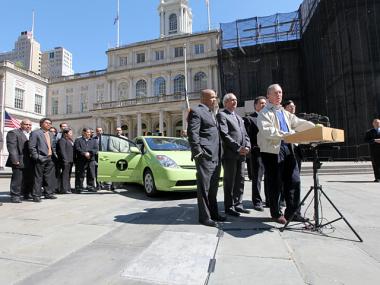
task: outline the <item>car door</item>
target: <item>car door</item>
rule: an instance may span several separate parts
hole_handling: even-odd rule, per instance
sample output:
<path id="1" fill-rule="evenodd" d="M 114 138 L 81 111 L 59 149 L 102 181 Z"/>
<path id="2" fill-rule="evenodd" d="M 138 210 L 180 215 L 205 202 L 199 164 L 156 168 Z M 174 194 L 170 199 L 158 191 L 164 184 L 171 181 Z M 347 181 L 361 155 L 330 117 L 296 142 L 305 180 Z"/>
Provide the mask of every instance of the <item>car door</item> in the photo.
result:
<path id="1" fill-rule="evenodd" d="M 130 147 L 135 147 L 137 150 L 137 147 L 135 143 L 123 137 L 119 137 L 111 135 L 102 135 L 102 143 L 108 147 L 98 152 L 98 181 L 105 182 L 131 182 L 132 173 L 133 173 L 141 158 L 141 153 L 132 152 Z"/>

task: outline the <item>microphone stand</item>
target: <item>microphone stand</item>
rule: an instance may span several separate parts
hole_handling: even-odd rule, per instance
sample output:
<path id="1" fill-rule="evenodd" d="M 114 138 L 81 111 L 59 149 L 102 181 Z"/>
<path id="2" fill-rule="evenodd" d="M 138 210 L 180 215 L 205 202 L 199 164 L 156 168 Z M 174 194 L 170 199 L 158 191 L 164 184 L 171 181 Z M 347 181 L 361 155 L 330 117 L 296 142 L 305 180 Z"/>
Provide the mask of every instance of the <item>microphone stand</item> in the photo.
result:
<path id="1" fill-rule="evenodd" d="M 318 152 L 318 146 L 321 144 L 315 143 L 311 143 L 310 148 L 313 154 L 313 180 L 314 182 L 310 189 L 302 200 L 294 213 L 290 217 L 287 222 L 280 230 L 282 232 L 287 228 L 289 224 L 292 220 L 296 212 L 298 211 L 312 192 L 314 195 L 314 224 L 309 221 L 312 226 L 311 230 L 316 231 L 321 231 L 322 228 L 326 226 L 342 219 L 356 236 L 360 242 L 363 242 L 362 238 L 359 235 L 331 200 L 322 189 L 322 185 L 319 184 L 319 180 L 318 171 L 321 168 L 322 164 L 319 159 Z M 320 196 L 319 192 L 324 196 L 340 216 L 341 217 L 329 222 L 324 224 L 320 222 L 319 217 L 319 200 Z M 307 226 L 306 229 L 310 229 Z"/>

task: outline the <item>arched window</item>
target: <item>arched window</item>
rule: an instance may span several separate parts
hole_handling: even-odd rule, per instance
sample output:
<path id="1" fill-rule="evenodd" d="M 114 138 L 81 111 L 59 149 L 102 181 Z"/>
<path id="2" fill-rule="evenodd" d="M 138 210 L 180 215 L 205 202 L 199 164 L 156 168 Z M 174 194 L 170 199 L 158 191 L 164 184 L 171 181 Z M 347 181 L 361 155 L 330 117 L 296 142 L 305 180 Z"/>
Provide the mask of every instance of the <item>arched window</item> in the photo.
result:
<path id="1" fill-rule="evenodd" d="M 164 78 L 162 77 L 158 77 L 160 78 L 155 79 L 154 84 L 154 95 L 157 96 L 165 95 L 166 93 L 166 83 Z"/>
<path id="2" fill-rule="evenodd" d="M 207 77 L 205 73 L 203 72 L 199 72 L 194 75 L 194 91 L 199 91 L 207 88 Z"/>
<path id="3" fill-rule="evenodd" d="M 145 80 L 139 80 L 136 84 L 136 98 L 145 97 L 147 96 L 147 84 Z"/>
<path id="4" fill-rule="evenodd" d="M 176 33 L 177 31 L 177 15 L 175 14 L 171 14 L 169 17 L 169 33 Z"/>
<path id="5" fill-rule="evenodd" d="M 185 79 L 184 75 L 177 75 L 174 79 L 174 93 L 181 93 L 185 91 Z"/>
<path id="6" fill-rule="evenodd" d="M 128 84 L 124 82 L 120 84 L 118 88 L 118 94 L 119 100 L 124 100 L 128 99 Z"/>

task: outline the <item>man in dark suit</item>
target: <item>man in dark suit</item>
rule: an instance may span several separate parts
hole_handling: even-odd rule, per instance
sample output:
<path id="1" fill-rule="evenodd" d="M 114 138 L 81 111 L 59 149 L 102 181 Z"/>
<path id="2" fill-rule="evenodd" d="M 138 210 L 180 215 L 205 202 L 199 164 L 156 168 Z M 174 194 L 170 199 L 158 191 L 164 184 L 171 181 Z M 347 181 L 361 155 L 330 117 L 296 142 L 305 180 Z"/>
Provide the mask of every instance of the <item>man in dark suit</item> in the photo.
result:
<path id="1" fill-rule="evenodd" d="M 31 163 L 29 150 L 28 145 L 29 141 L 29 137 L 31 130 L 32 125 L 30 120 L 25 119 L 21 121 L 20 128 L 9 131 L 6 138 L 7 143 L 7 147 L 9 155 L 6 164 L 7 167 L 12 167 L 12 175 L 10 187 L 11 202 L 16 203 L 21 203 L 21 195 L 23 195 L 24 199 L 28 199 L 30 197 L 30 193 L 29 188 L 33 178 L 32 172 L 30 170 Z"/>
<path id="2" fill-rule="evenodd" d="M 246 130 L 250 139 L 251 145 L 251 150 L 250 157 L 249 161 L 251 166 L 252 186 L 252 195 L 253 209 L 259 211 L 264 211 L 262 203 L 261 192 L 261 183 L 264 176 L 264 165 L 260 153 L 260 149 L 257 144 L 257 135 L 259 131 L 257 125 L 257 121 L 258 113 L 265 107 L 266 103 L 266 99 L 264 96 L 260 96 L 254 99 L 254 106 L 255 112 L 244 118 Z M 264 186 L 265 200 L 267 205 L 269 206 L 269 196 L 267 192 L 266 179 L 264 181 Z"/>
<path id="3" fill-rule="evenodd" d="M 373 123 L 373 128 L 367 131 L 365 136 L 365 140 L 370 146 L 370 152 L 372 163 L 375 178 L 374 182 L 380 182 L 380 119 L 374 119 L 372 125 Z"/>
<path id="4" fill-rule="evenodd" d="M 237 99 L 235 95 L 231 93 L 224 95 L 223 102 L 224 110 L 218 113 L 217 117 L 220 127 L 220 132 L 223 143 L 223 160 L 224 176 L 223 180 L 224 184 L 224 199 L 225 213 L 234 216 L 240 216 L 240 213 L 249 213 L 249 210 L 243 208 L 242 200 L 243 202 L 244 182 L 244 173 L 245 157 L 249 152 L 251 147 L 249 138 L 246 132 L 243 120 L 235 111 L 237 107 Z"/>
<path id="5" fill-rule="evenodd" d="M 192 157 L 195 161 L 197 172 L 197 196 L 199 215 L 199 222 L 207 226 L 217 227 L 216 221 L 225 221 L 226 217 L 218 214 L 217 197 L 221 167 L 221 142 L 219 134 L 218 125 L 215 116 L 215 112 L 217 108 L 217 96 L 214 90 L 207 89 L 201 91 L 201 103 L 189 112 L 187 133 L 189 142 L 191 147 Z"/>
<path id="6" fill-rule="evenodd" d="M 72 171 L 73 161 L 74 156 L 73 155 L 73 134 L 71 129 L 67 128 L 62 130 L 62 137 L 58 140 L 57 145 L 57 150 L 58 162 L 60 166 L 61 171 L 60 176 L 60 193 L 67 194 L 71 193 L 71 189 L 70 180 Z"/>
<path id="7" fill-rule="evenodd" d="M 48 118 L 42 118 L 40 121 L 40 129 L 33 131 L 30 136 L 29 147 L 30 153 L 34 163 L 34 179 L 33 192 L 32 194 L 34 202 L 41 202 L 42 188 L 43 186 L 44 190 L 44 195 L 46 199 L 57 199 L 53 194 L 55 183 L 53 179 L 55 179 L 55 169 L 54 164 L 52 157 L 56 155 L 55 145 L 53 141 L 53 134 L 49 131 L 51 127 L 52 121 Z"/>
<path id="8" fill-rule="evenodd" d="M 87 172 L 86 178 L 87 190 L 92 192 L 96 192 L 95 183 L 95 170 L 96 162 L 95 158 L 98 152 L 98 140 L 91 138 L 91 128 L 84 128 L 82 132 L 82 137 L 76 139 L 74 144 L 75 160 L 75 187 L 76 193 L 80 193 L 83 189 L 83 184 L 85 175 Z"/>

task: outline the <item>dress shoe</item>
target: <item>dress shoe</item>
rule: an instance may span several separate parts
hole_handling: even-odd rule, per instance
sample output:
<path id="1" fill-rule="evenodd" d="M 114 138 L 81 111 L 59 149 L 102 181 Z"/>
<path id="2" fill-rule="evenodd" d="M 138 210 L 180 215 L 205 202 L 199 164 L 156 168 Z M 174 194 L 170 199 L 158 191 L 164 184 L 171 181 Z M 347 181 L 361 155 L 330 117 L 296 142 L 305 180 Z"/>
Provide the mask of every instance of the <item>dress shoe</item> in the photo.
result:
<path id="1" fill-rule="evenodd" d="M 253 206 L 253 209 L 257 211 L 263 212 L 264 210 L 263 206 L 261 204 L 257 204 Z"/>
<path id="2" fill-rule="evenodd" d="M 251 212 L 247 209 L 239 207 L 235 207 L 235 210 L 240 213 L 244 213 L 248 214 Z"/>
<path id="3" fill-rule="evenodd" d="M 33 198 L 29 193 L 28 195 L 24 195 L 23 198 L 25 200 L 32 200 Z"/>
<path id="4" fill-rule="evenodd" d="M 287 222 L 287 221 L 284 216 L 281 216 L 277 218 L 273 218 L 273 221 L 278 223 L 281 224 L 286 224 Z"/>
<path id="5" fill-rule="evenodd" d="M 204 225 L 207 226 L 213 227 L 217 227 L 217 223 L 214 221 L 210 219 L 208 219 L 203 221 L 199 220 L 199 223 Z"/>
<path id="6" fill-rule="evenodd" d="M 12 203 L 21 203 L 22 202 L 20 198 L 18 197 L 12 197 L 11 200 Z"/>
<path id="7" fill-rule="evenodd" d="M 41 198 L 39 197 L 33 197 L 33 202 L 41 202 Z"/>
<path id="8" fill-rule="evenodd" d="M 52 195 L 45 195 L 45 199 L 57 199 L 57 197 L 51 194 Z"/>
<path id="9" fill-rule="evenodd" d="M 223 222 L 227 220 L 227 217 L 224 215 L 219 215 L 215 217 L 212 217 L 212 220 L 216 221 Z"/>
<path id="10" fill-rule="evenodd" d="M 380 182 L 380 179 L 375 179 L 374 182 Z"/>
<path id="11" fill-rule="evenodd" d="M 296 222 L 300 222 L 304 223 L 309 222 L 309 219 L 304 217 L 300 215 L 295 215 L 291 220 L 291 221 Z"/>
<path id="12" fill-rule="evenodd" d="M 74 191 L 74 193 L 81 194 L 82 193 L 82 189 L 78 188 L 77 187 Z"/>
<path id="13" fill-rule="evenodd" d="M 225 210 L 225 213 L 228 215 L 238 217 L 240 216 L 240 213 L 232 209 L 227 209 L 229 210 Z"/>
<path id="14" fill-rule="evenodd" d="M 97 192 L 97 189 L 94 187 L 88 187 L 87 190 L 89 192 Z"/>

